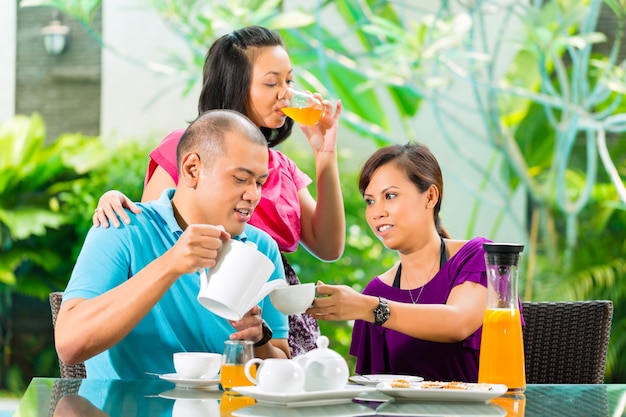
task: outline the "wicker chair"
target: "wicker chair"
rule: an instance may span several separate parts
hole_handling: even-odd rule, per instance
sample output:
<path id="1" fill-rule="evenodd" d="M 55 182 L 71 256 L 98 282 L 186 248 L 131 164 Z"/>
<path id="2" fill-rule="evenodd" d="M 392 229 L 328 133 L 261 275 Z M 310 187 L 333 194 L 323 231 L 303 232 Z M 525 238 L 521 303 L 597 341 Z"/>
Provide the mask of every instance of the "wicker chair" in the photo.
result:
<path id="1" fill-rule="evenodd" d="M 599 384 L 603 383 L 613 309 L 612 301 L 605 300 L 592 300 L 590 301 L 556 302 L 522 302 L 522 311 L 525 323 L 523 334 L 525 354 L 525 362 L 527 383 L 542 384 Z"/>
<path id="2" fill-rule="evenodd" d="M 64 378 L 55 380 L 52 389 L 50 399 L 50 403 L 48 417 L 54 416 L 57 405 L 60 400 L 64 397 L 70 395 L 77 395 L 83 379 L 74 379 Z M 62 415 L 60 412 L 56 414 Z"/>
<path id="3" fill-rule="evenodd" d="M 59 358 L 60 373 L 62 378 L 86 378 L 86 371 L 84 363 L 79 363 L 70 365 L 63 363 Z M 57 316 L 61 305 L 62 300 L 63 292 L 52 292 L 49 296 L 50 306 L 51 304 L 52 320 L 53 328 L 54 328 L 56 321 Z"/>

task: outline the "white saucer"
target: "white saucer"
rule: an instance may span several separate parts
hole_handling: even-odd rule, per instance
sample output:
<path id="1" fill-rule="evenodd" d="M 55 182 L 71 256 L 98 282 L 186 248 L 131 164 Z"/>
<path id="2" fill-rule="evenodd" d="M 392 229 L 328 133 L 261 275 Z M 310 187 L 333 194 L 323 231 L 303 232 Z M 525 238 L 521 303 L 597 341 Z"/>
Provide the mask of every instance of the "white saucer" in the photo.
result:
<path id="1" fill-rule="evenodd" d="M 424 377 L 407 375 L 383 374 L 369 374 L 367 375 L 358 375 L 350 376 L 349 380 L 354 383 L 371 386 L 375 386 L 381 382 L 387 382 L 398 379 L 403 379 L 409 382 L 409 383 L 423 381 Z"/>
<path id="2" fill-rule="evenodd" d="M 352 385 L 347 385 L 343 389 L 318 391 L 304 391 L 296 393 L 273 393 L 261 391 L 257 386 L 234 387 L 233 389 L 240 394 L 254 398 L 260 404 L 267 404 L 276 406 L 293 407 L 302 407 L 319 406 L 335 404 L 348 403 L 365 392 L 376 391 L 375 387 Z"/>
<path id="3" fill-rule="evenodd" d="M 167 374 L 162 374 L 158 377 L 170 382 L 175 383 L 178 388 L 184 388 L 207 389 L 217 389 L 220 382 L 220 379 L 216 377 L 210 378 L 197 378 L 193 379 L 181 377 L 175 373 L 171 373 Z"/>

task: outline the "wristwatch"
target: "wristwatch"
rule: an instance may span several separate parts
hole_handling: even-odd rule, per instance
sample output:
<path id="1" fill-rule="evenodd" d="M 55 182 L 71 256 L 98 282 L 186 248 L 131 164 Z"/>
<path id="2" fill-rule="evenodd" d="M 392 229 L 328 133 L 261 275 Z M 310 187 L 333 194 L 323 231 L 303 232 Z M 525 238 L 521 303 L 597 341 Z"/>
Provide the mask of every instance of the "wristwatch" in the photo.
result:
<path id="1" fill-rule="evenodd" d="M 390 315 L 390 311 L 387 300 L 384 298 L 379 296 L 379 303 L 377 307 L 373 310 L 374 316 L 374 324 L 380 326 L 381 326 L 389 319 Z"/>
<path id="2" fill-rule="evenodd" d="M 272 338 L 272 332 L 268 325 L 267 325 L 265 321 L 263 321 L 262 325 L 262 329 L 263 335 L 262 339 L 257 342 L 253 345 L 256 348 L 264 345 L 269 342 Z"/>

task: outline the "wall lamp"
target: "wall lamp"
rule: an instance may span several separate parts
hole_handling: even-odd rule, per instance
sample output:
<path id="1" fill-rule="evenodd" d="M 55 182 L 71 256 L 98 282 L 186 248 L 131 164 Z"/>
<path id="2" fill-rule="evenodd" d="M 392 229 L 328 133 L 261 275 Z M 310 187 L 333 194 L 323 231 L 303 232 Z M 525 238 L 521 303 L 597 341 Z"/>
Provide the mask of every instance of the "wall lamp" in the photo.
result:
<path id="1" fill-rule="evenodd" d="M 52 56 L 58 56 L 65 50 L 69 40 L 69 36 L 70 28 L 62 23 L 54 14 L 52 19 L 48 25 L 42 28 L 40 33 L 43 38 L 44 46 L 47 53 Z"/>

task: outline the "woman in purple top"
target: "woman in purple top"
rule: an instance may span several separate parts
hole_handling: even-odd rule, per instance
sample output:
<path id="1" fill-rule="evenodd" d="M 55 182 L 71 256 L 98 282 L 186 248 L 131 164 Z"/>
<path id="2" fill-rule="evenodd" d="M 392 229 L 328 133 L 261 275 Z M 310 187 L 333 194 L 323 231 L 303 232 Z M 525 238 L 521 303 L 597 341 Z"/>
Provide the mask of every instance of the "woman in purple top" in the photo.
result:
<path id="1" fill-rule="evenodd" d="M 487 296 L 487 280 L 482 245 L 487 239 L 478 237 L 465 241 L 451 239 L 441 225 L 439 215 L 443 194 L 443 180 L 439 165 L 433 154 L 423 145 L 410 143 L 406 145 L 393 145 L 378 150 L 367 160 L 360 174 L 359 187 L 366 203 L 366 219 L 372 230 L 387 248 L 397 251 L 400 262 L 387 271 L 374 278 L 360 294 L 350 287 L 319 284 L 317 291 L 320 296 L 308 311 L 318 319 L 335 320 L 355 320 L 350 353 L 357 357 L 356 372 L 360 374 L 379 374 L 384 373 L 422 376 L 429 380 L 477 382 L 479 351 L 483 317 Z"/>

